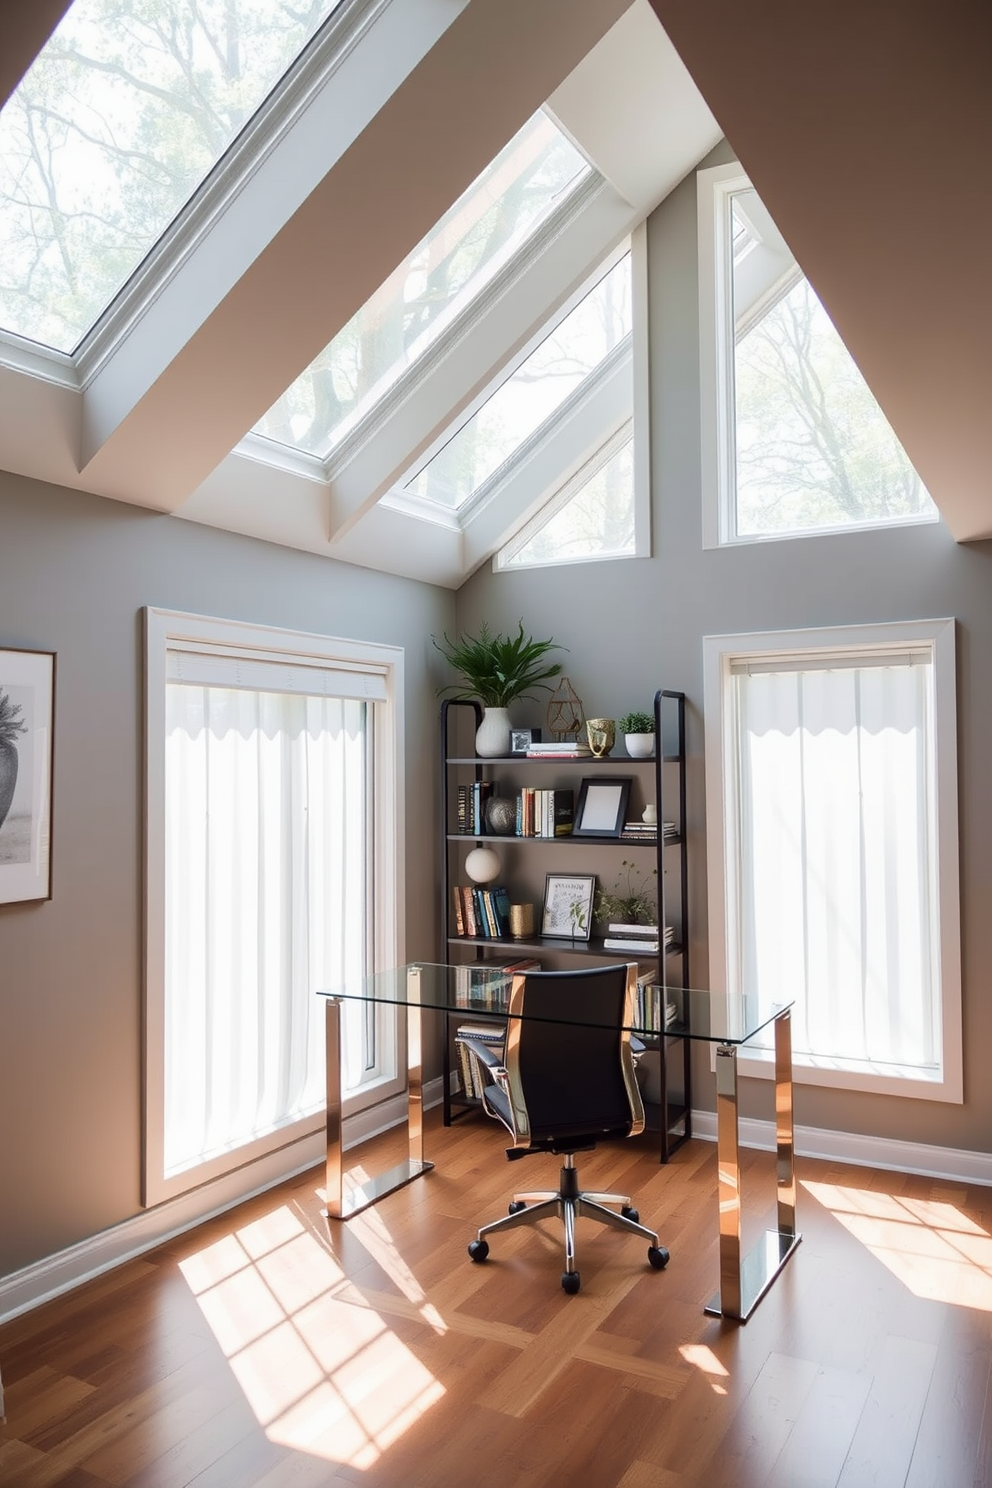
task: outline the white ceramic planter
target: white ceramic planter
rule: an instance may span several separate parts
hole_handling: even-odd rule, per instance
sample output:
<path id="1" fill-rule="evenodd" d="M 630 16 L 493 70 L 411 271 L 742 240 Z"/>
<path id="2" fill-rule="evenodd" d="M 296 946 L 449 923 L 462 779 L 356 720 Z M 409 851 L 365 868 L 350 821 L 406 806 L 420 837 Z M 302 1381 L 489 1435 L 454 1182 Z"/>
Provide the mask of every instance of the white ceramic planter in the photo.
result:
<path id="1" fill-rule="evenodd" d="M 475 744 L 477 756 L 487 758 L 509 755 L 510 749 L 510 740 L 511 728 L 507 708 L 487 707 L 484 712 L 482 721 L 477 731 Z"/>
<path id="2" fill-rule="evenodd" d="M 631 758 L 645 758 L 650 756 L 654 753 L 655 735 L 653 731 L 649 733 L 628 734 L 624 735 L 626 751 Z"/>

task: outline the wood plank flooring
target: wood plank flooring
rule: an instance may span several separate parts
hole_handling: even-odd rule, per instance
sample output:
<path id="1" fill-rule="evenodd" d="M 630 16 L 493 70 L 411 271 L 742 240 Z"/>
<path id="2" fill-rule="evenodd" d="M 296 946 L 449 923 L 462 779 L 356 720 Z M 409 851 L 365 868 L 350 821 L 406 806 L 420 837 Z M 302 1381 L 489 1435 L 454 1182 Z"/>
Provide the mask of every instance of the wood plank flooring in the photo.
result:
<path id="1" fill-rule="evenodd" d="M 692 1141 L 662 1168 L 647 1137 L 598 1149 L 578 1163 L 584 1185 L 628 1192 L 673 1255 L 666 1272 L 650 1271 L 642 1243 L 585 1222 L 579 1225 L 580 1294 L 562 1294 L 560 1226 L 551 1223 L 498 1236 L 486 1265 L 472 1265 L 464 1251 L 478 1224 L 502 1214 L 513 1188 L 554 1184 L 555 1158 L 506 1164 L 498 1127 L 477 1119 L 448 1130 L 429 1124 L 428 1147 L 438 1169 L 347 1223 L 329 1226 L 322 1216 L 318 1169 L 0 1329 L 8 1418 L 0 1430 L 0 1483 L 6 1488 L 300 1488 L 363 1484 L 381 1488 L 946 1488 L 992 1488 L 992 1189 L 799 1160 L 799 1218 L 804 1242 L 745 1327 L 705 1317 L 700 1309 L 717 1285 L 715 1148 Z M 745 1152 L 745 1241 L 774 1223 L 773 1156 Z M 398 1133 L 349 1155 L 358 1179 L 400 1157 Z"/>

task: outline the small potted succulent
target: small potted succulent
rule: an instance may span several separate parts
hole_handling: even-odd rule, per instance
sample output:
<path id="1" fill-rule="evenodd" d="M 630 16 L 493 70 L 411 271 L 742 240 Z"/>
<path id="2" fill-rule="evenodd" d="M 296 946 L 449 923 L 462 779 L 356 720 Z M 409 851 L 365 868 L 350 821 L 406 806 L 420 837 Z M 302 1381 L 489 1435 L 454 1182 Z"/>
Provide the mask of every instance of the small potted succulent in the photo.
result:
<path id="1" fill-rule="evenodd" d="M 654 718 L 650 713 L 639 711 L 632 711 L 620 718 L 617 725 L 618 731 L 623 734 L 628 755 L 633 758 L 646 758 L 652 755 L 655 747 Z"/>

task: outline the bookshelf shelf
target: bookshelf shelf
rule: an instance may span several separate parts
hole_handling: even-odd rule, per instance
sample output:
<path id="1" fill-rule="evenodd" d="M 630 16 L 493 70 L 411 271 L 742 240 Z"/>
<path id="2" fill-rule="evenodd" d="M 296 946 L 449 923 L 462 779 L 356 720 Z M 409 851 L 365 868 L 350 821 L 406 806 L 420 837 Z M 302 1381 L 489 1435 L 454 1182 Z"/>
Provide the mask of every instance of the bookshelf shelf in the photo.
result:
<path id="1" fill-rule="evenodd" d="M 572 957 L 613 961 L 633 959 L 664 989 L 689 986 L 688 954 L 685 735 L 685 696 L 660 689 L 655 696 L 655 734 L 664 752 L 639 759 L 618 753 L 605 758 L 516 754 L 483 759 L 466 748 L 482 718 L 481 704 L 460 699 L 444 701 L 440 711 L 442 944 L 449 962 L 502 964 L 531 957 L 550 967 L 567 965 Z M 657 868 L 659 924 L 671 927 L 673 939 L 655 952 L 606 948 L 603 935 L 580 941 L 539 934 L 545 872 L 580 870 L 574 850 L 581 849 L 582 873 L 614 874 L 618 849 L 648 873 Z M 674 823 L 675 830 L 658 834 L 521 835 L 466 829 L 466 820 L 477 827 L 486 799 L 479 790 L 475 812 L 464 804 L 473 789 L 492 781 L 492 794 L 512 799 L 532 788 L 578 793 L 582 777 L 602 773 L 634 777 L 632 800 L 655 801 L 659 821 Z M 660 1159 L 664 1163 L 691 1134 L 690 1042 L 674 1032 L 648 1040 L 640 1058 L 649 1128 L 659 1132 Z M 536 933 L 525 937 L 457 933 L 454 893 L 472 888 L 464 867 L 466 854 L 479 845 L 494 848 L 504 861 L 499 883 L 507 888 L 510 901 L 533 902 Z M 450 1013 L 444 1047 L 444 1124 L 480 1107 L 478 1096 L 464 1089 L 464 1071 L 454 1044 L 460 1017 Z M 459 925 L 468 921 L 463 902 L 459 907 Z M 535 858 L 531 849 L 545 850 Z"/>

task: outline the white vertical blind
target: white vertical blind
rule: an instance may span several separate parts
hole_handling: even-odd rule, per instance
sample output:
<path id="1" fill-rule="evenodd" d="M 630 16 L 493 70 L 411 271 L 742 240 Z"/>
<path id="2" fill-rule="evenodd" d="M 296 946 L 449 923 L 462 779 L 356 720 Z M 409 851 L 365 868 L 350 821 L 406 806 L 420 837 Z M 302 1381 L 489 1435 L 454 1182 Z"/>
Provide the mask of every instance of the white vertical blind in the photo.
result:
<path id="1" fill-rule="evenodd" d="M 738 763 L 736 826 L 740 866 L 736 957 L 744 987 L 767 1003 L 796 998 L 793 1016 L 795 1051 L 815 1061 L 931 1071 L 941 1062 L 938 905 L 936 877 L 934 729 L 932 663 L 925 654 L 851 660 L 733 667 Z"/>
<path id="2" fill-rule="evenodd" d="M 166 685 L 165 1172 L 169 1177 L 253 1141 L 319 1109 L 323 1101 L 322 1020 L 314 989 L 344 981 L 365 970 L 368 939 L 368 855 L 367 708 L 363 700 L 172 682 Z M 348 1023 L 347 1084 L 359 1085 L 371 1059 L 360 1017 Z"/>

